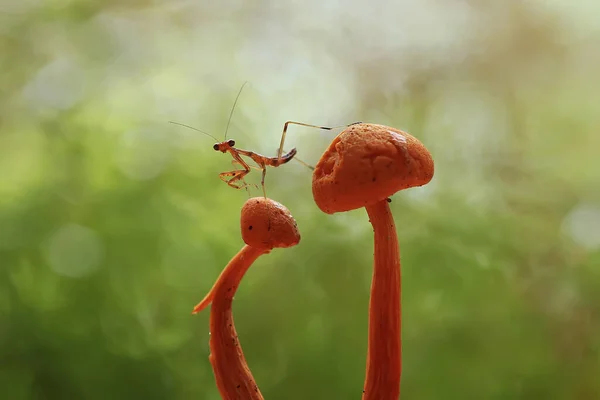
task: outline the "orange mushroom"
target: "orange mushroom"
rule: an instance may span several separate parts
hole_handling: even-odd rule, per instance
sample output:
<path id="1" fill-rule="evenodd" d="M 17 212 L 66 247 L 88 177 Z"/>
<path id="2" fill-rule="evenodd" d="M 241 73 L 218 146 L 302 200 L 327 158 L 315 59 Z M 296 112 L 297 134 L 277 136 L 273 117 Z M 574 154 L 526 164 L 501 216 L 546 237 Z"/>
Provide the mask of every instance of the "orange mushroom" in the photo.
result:
<path id="1" fill-rule="evenodd" d="M 369 308 L 369 323 L 366 377 L 363 392 L 363 400 L 397 400 L 400 394 L 401 360 L 401 319 L 400 300 L 401 292 L 400 263 L 398 241 L 394 222 L 388 202 L 390 197 L 399 190 L 427 184 L 433 178 L 434 166 L 430 153 L 418 139 L 398 129 L 376 124 L 361 123 L 349 126 L 335 138 L 316 165 L 313 175 L 313 196 L 316 203 L 323 212 L 330 214 L 365 207 L 374 231 L 374 267 Z"/>
<path id="2" fill-rule="evenodd" d="M 242 237 L 246 245 L 235 255 L 222 272 L 213 287 L 201 302 L 194 308 L 193 313 L 197 313 L 212 303 L 210 317 L 210 360 L 219 392 L 224 400 L 263 400 L 262 395 L 248 367 L 235 329 L 232 312 L 232 301 L 242 278 L 248 269 L 259 256 L 269 253 L 273 248 L 291 247 L 299 243 L 300 235 L 295 221 L 288 209 L 276 201 L 262 197 L 250 198 L 243 206 L 241 214 L 241 227 Z"/>

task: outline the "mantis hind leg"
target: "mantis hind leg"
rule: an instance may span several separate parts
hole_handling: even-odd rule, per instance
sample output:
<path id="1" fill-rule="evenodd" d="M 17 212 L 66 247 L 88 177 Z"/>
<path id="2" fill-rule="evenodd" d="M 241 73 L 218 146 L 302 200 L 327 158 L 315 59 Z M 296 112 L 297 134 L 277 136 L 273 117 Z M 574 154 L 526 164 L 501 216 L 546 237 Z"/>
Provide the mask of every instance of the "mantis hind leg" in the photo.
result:
<path id="1" fill-rule="evenodd" d="M 295 155 L 293 159 L 302 164 L 308 168 L 314 171 L 315 167 L 304 161 L 303 161 L 296 156 Z M 283 150 L 282 153 L 287 153 L 287 151 Z M 277 151 L 279 150 L 278 148 Z"/>
<path id="2" fill-rule="evenodd" d="M 266 193 L 265 184 L 266 168 L 264 165 L 262 168 L 262 173 L 261 184 L 263 191 L 264 198 L 267 198 Z"/>
<path id="3" fill-rule="evenodd" d="M 289 124 L 293 124 L 302 126 L 324 130 L 331 130 L 339 128 L 344 128 L 348 127 L 352 125 L 360 124 L 362 122 L 356 122 L 349 124 L 336 126 L 332 127 L 328 127 L 315 125 L 292 121 L 285 122 L 281 138 L 280 145 L 277 156 L 278 159 L 281 159 L 282 154 L 288 127 Z"/>

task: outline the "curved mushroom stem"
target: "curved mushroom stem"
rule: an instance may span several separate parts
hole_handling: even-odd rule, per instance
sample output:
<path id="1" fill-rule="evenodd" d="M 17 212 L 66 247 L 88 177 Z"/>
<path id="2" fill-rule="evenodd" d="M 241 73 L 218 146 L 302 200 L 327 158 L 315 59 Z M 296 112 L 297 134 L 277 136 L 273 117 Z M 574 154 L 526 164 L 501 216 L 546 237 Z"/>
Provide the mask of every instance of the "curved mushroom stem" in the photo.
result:
<path id="1" fill-rule="evenodd" d="M 241 280 L 249 268 L 259 256 L 269 253 L 272 249 L 291 247 L 299 244 L 300 236 L 296 222 L 287 208 L 276 201 L 266 198 L 251 198 L 242 207 L 240 223 L 242 238 L 246 244 L 232 259 L 225 268 L 205 298 L 195 307 L 193 313 L 197 313 L 212 303 L 210 318 L 210 360 L 219 392 L 223 400 L 264 400 L 249 369 L 239 342 L 233 321 L 232 308 L 233 299 Z"/>
<path id="2" fill-rule="evenodd" d="M 241 280 L 252 263 L 260 256 L 270 252 L 270 248 L 259 248 L 245 245 L 226 266 L 219 278 L 203 302 L 206 306 L 211 301 L 206 298 L 212 299 L 212 304 L 210 318 L 210 345 L 211 353 L 209 359 L 213 369 L 217 386 L 221 395 L 224 400 L 246 399 L 251 400 L 263 400 L 263 396 L 258 388 L 247 364 L 235 329 L 232 312 L 232 301 Z"/>
<path id="3" fill-rule="evenodd" d="M 398 400 L 400 391 L 401 361 L 401 352 L 400 267 L 399 248 L 396 230 L 392 214 L 387 201 L 383 200 L 366 207 L 367 212 L 374 229 L 374 271 L 372 281 L 369 310 L 368 351 L 367 355 L 366 378 L 362 400 Z"/>

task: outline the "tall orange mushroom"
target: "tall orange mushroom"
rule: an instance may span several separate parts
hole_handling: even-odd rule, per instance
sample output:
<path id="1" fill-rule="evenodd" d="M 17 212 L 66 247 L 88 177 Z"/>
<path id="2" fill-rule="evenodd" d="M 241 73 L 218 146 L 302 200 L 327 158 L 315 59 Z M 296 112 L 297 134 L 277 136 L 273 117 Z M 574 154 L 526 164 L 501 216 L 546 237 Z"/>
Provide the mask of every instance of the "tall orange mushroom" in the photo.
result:
<path id="1" fill-rule="evenodd" d="M 350 126 L 336 137 L 317 163 L 313 175 L 313 194 L 315 202 L 322 211 L 329 214 L 365 207 L 374 231 L 374 267 L 369 308 L 369 322 L 366 376 L 363 391 L 363 400 L 397 400 L 400 394 L 401 360 L 401 311 L 400 304 L 401 288 L 399 247 L 394 221 L 388 202 L 390 196 L 403 189 L 427 184 L 433 178 L 434 166 L 430 153 L 420 141 L 406 132 L 382 125 L 359 123 Z"/>
<path id="2" fill-rule="evenodd" d="M 273 248 L 291 247 L 299 243 L 300 235 L 295 221 L 288 209 L 276 201 L 262 197 L 250 198 L 243 206 L 241 214 L 241 229 L 243 241 L 247 244 L 233 258 L 222 272 L 213 287 L 201 302 L 194 308 L 193 313 L 197 313 L 212 303 L 210 317 L 210 360 L 219 392 L 224 400 L 263 400 L 262 395 L 248 367 L 235 329 L 232 312 L 232 301 L 242 278 L 248 269 L 259 256 L 269 253 Z"/>

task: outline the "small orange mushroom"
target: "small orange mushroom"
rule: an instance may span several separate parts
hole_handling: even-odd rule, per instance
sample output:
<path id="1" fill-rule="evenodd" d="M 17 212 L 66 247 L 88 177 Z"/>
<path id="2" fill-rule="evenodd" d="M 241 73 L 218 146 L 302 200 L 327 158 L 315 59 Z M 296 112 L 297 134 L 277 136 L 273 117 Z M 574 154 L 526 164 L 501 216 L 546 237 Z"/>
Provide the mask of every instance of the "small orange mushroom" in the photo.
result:
<path id="1" fill-rule="evenodd" d="M 284 248 L 293 246 L 299 243 L 300 235 L 295 220 L 287 208 L 275 201 L 262 197 L 250 198 L 243 206 L 241 214 L 241 227 L 242 237 L 246 245 L 235 255 L 222 272 L 213 287 L 201 302 L 194 308 L 193 313 L 197 313 L 212 303 L 210 317 L 210 360 L 219 392 L 224 400 L 262 400 L 263 397 L 248 367 L 235 329 L 232 312 L 232 301 L 242 278 L 254 261 L 260 256 L 268 253 L 274 248 Z"/>
<path id="2" fill-rule="evenodd" d="M 388 202 L 390 197 L 399 190 L 427 184 L 433 178 L 434 166 L 430 153 L 419 140 L 407 133 L 394 128 L 375 124 L 361 123 L 352 125 L 339 134 L 324 153 L 315 168 L 313 175 L 313 196 L 316 203 L 323 212 L 330 214 L 365 207 L 374 231 L 374 271 L 372 281 L 369 310 L 369 325 L 366 376 L 363 392 L 363 400 L 397 400 L 400 394 L 401 360 L 401 312 L 400 305 L 401 287 L 399 246 L 394 222 Z"/>

